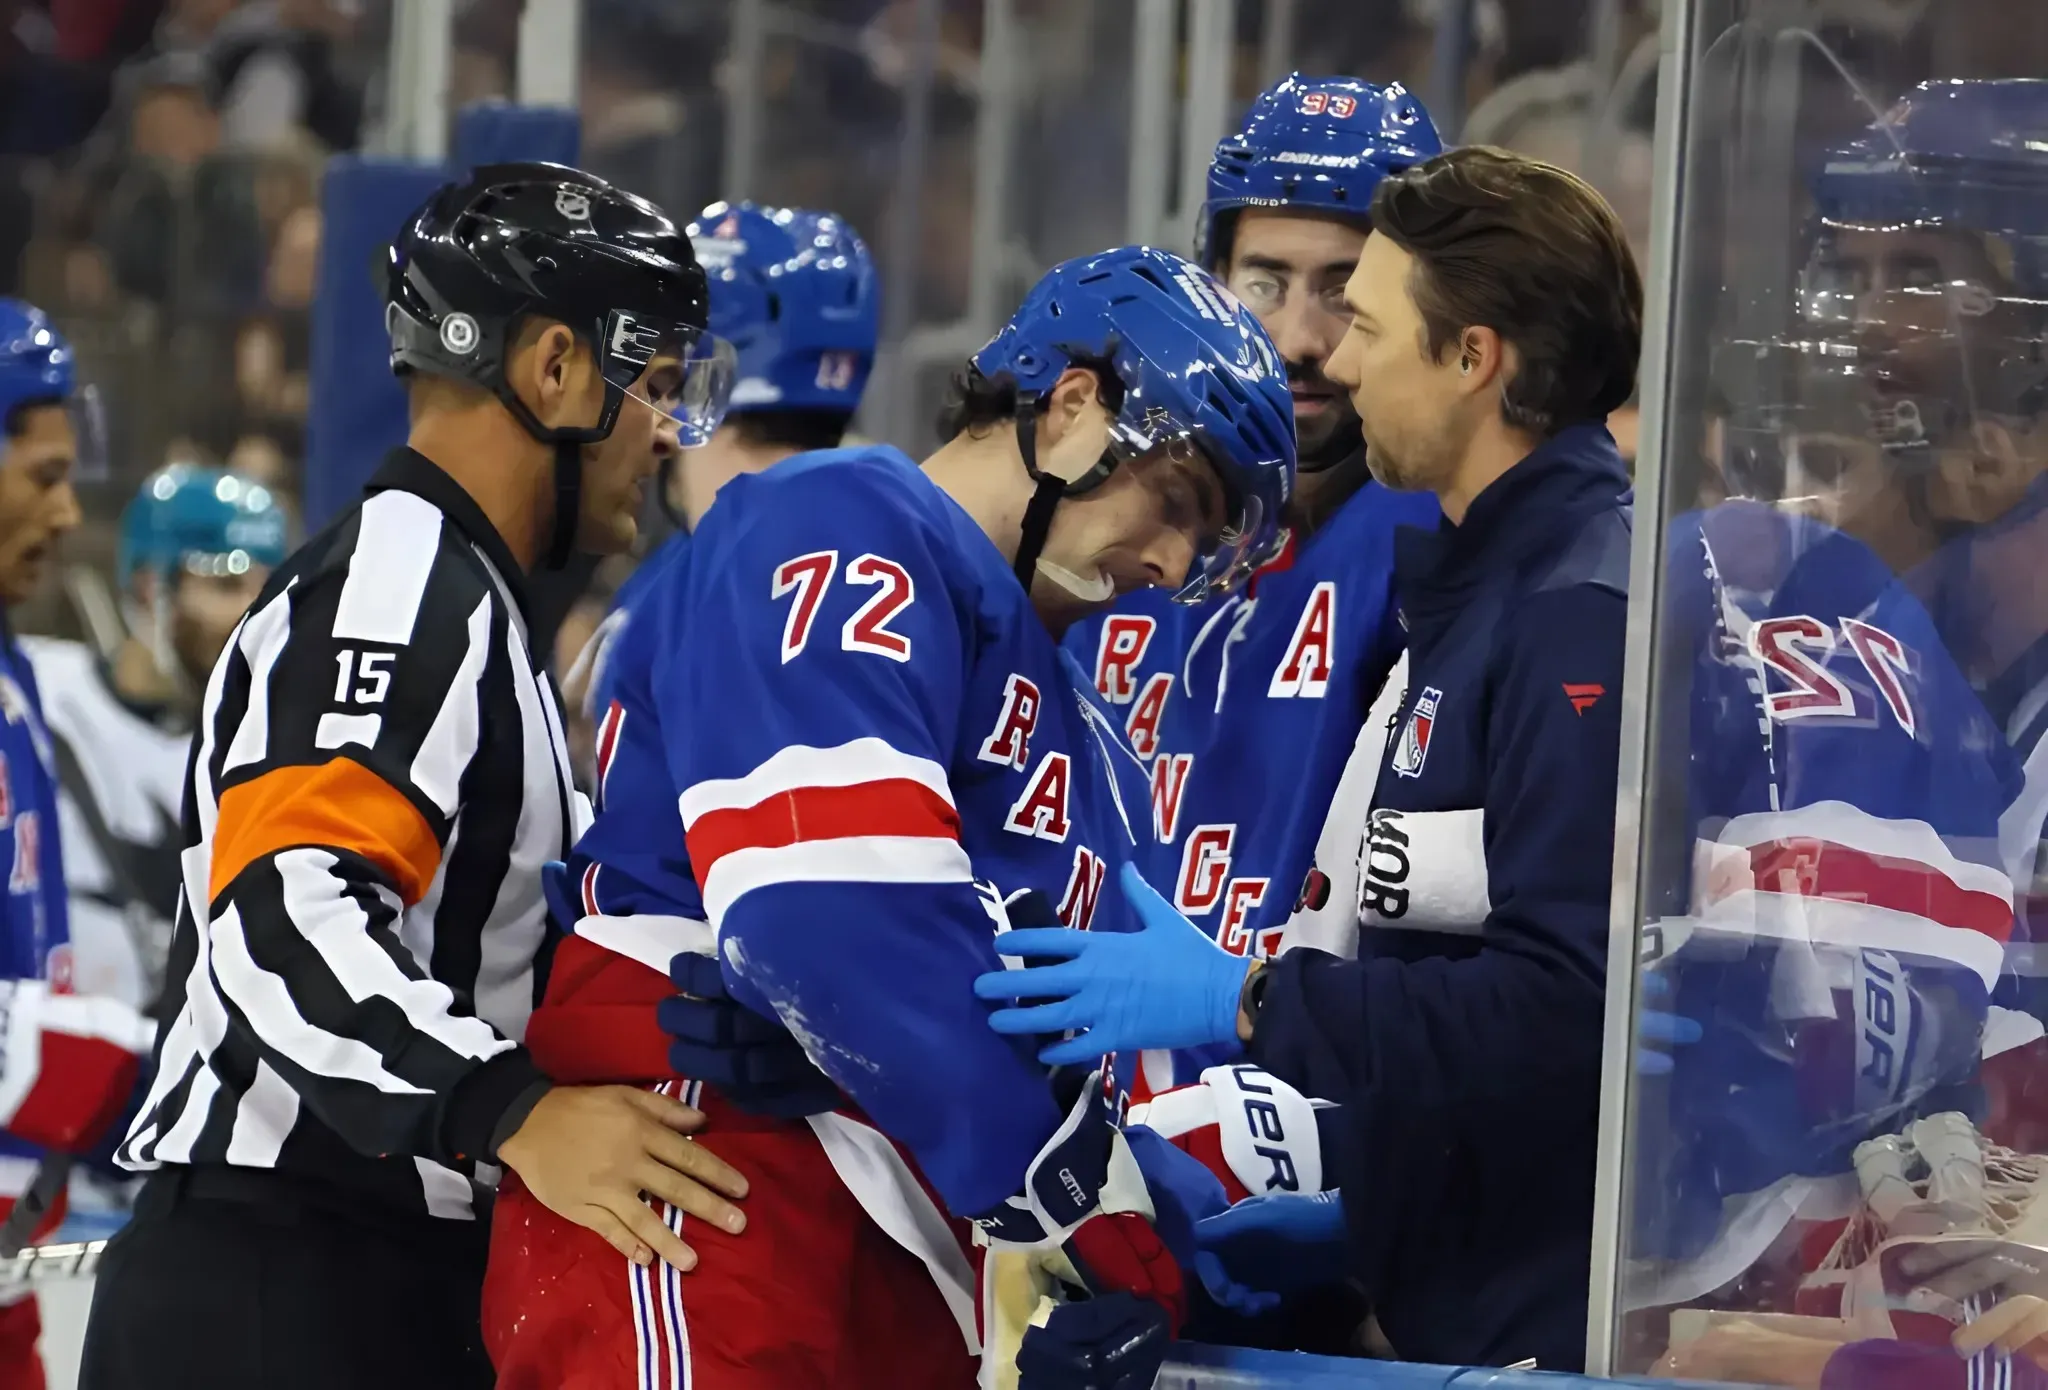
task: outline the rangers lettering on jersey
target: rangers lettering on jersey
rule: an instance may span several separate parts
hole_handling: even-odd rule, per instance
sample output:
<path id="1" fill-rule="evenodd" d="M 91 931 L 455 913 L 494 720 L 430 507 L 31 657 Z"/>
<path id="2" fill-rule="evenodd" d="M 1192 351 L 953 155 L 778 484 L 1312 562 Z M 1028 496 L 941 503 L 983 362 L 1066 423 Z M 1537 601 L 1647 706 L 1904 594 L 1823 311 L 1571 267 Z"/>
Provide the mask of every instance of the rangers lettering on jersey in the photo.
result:
<path id="1" fill-rule="evenodd" d="M 1011 808 L 1005 824 L 1007 830 L 1056 842 L 1064 842 L 1069 832 L 1068 800 L 1070 780 L 1070 759 L 1066 753 L 1048 752 L 1040 762 L 1025 790 Z"/>
<path id="2" fill-rule="evenodd" d="M 1196 826 L 1189 834 L 1183 852 L 1174 903 L 1184 914 L 1192 916 L 1206 912 L 1219 901 L 1228 875 L 1237 828 L 1234 824 Z"/>
<path id="3" fill-rule="evenodd" d="M 995 728 L 981 746 L 978 755 L 981 759 L 1022 771 L 1027 766 L 1030 736 L 1036 728 L 1041 698 L 1039 687 L 1026 677 L 1013 673 L 1008 677 L 1001 711 Z"/>
<path id="4" fill-rule="evenodd" d="M 1172 843 L 1176 834 L 1184 790 L 1194 761 L 1193 755 L 1187 754 L 1161 755 L 1152 763 L 1150 785 L 1156 839 L 1163 845 Z"/>
<path id="5" fill-rule="evenodd" d="M 1130 703 L 1136 688 L 1131 674 L 1143 659 L 1157 629 L 1155 618 L 1140 614 L 1112 614 L 1104 619 L 1100 635 L 1094 675 L 1096 687 L 1105 699 L 1117 704 Z"/>
<path id="6" fill-rule="evenodd" d="M 1160 671 L 1147 678 L 1140 694 L 1133 705 L 1125 726 L 1126 737 L 1133 751 L 1139 757 L 1148 761 L 1158 752 L 1159 732 L 1172 686 L 1172 675 Z"/>
<path id="7" fill-rule="evenodd" d="M 1285 929 L 1284 924 L 1264 929 L 1255 933 L 1247 930 L 1246 923 L 1251 912 L 1262 904 L 1270 881 L 1264 877 L 1246 877 L 1229 880 L 1224 893 L 1224 906 L 1218 922 L 1217 941 L 1231 954 L 1264 959 L 1271 955 Z"/>
<path id="8" fill-rule="evenodd" d="M 1072 873 L 1058 909 L 1058 915 L 1063 926 L 1086 931 L 1091 927 L 1106 871 L 1106 865 L 1101 857 L 1083 845 L 1076 850 Z"/>

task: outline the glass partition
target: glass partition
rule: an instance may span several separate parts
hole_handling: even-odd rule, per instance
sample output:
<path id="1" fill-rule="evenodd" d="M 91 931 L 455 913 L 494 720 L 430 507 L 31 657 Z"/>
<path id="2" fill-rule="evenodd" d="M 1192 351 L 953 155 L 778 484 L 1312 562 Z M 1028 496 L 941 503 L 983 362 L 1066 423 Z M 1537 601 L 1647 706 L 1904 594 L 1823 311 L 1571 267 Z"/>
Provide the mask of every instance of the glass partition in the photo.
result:
<path id="1" fill-rule="evenodd" d="M 1967 1386 L 2039 1384 L 2048 1358 L 2048 1018 L 2032 937 L 2048 929 L 2038 856 L 2048 791 L 2048 449 L 2048 80 L 2048 8 L 1975 0 L 1939 5 L 1702 0 L 1669 19 L 1685 87 L 1665 104 L 1670 122 L 1663 354 L 1656 366 L 1658 470 L 1638 523 L 1638 551 L 1656 551 L 1656 584 L 1638 588 L 1649 678 L 1633 685 L 1643 740 L 1634 886 L 1637 960 L 1632 1057 L 1608 1079 L 1627 1121 L 1608 1169 L 1620 1202 L 1613 1322 L 1595 1316 L 1595 1365 L 1690 1379 L 1793 1386 Z"/>

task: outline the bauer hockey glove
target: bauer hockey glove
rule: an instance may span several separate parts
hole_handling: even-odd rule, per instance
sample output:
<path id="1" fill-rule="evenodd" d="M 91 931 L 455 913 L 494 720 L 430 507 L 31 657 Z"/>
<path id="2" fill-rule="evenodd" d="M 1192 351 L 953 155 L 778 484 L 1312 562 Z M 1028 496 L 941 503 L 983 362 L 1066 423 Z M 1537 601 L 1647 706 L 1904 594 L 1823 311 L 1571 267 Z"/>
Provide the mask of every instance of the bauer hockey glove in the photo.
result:
<path id="1" fill-rule="evenodd" d="M 1003 1034 L 1077 1034 L 1042 1048 L 1038 1059 L 1050 1065 L 1084 1062 L 1121 1051 L 1191 1047 L 1235 1041 L 1240 994 L 1250 962 L 1227 952 L 1156 893 L 1133 866 L 1125 865 L 1119 878 L 1125 897 L 1140 925 L 1135 932 L 1082 931 L 1060 928 L 1014 930 L 998 935 L 994 944 L 1000 956 L 1064 958 L 1059 963 L 986 973 L 975 981 L 976 995 L 985 1000 L 1031 1000 L 1029 1006 L 1004 1008 L 990 1015 L 990 1027 Z"/>
<path id="2" fill-rule="evenodd" d="M 669 1063 L 676 1074 L 710 1083 L 726 1098 L 747 1112 L 793 1120 L 831 1111 L 841 1103 L 839 1090 L 809 1058 L 792 1035 L 777 1021 L 762 1017 L 729 996 L 717 959 L 688 951 L 672 957 L 669 976 L 680 992 L 657 1005 L 658 1025 L 670 1036 Z"/>

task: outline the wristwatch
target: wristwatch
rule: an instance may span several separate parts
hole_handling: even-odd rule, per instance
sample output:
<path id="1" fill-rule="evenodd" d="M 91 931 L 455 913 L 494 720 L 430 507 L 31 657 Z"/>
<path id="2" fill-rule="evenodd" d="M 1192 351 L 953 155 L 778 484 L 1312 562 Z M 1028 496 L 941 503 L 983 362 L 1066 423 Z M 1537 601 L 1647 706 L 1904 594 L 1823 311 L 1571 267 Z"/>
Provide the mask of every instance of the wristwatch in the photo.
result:
<path id="1" fill-rule="evenodd" d="M 1247 1031 L 1255 1028 L 1265 992 L 1271 980 L 1271 974 L 1266 962 L 1260 961 L 1253 964 L 1241 989 L 1239 1004 L 1239 1018 L 1249 1026 Z"/>

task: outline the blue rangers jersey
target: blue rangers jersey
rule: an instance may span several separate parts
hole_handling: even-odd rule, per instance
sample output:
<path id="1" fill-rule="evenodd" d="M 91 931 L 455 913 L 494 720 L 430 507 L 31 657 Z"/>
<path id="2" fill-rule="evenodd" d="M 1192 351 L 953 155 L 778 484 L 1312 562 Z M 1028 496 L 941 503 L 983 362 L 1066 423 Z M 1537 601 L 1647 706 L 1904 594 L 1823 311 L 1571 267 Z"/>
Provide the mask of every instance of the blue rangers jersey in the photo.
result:
<path id="1" fill-rule="evenodd" d="M 1698 1283 L 1724 1275 L 1709 1245 L 1730 1198 L 1760 1192 L 1786 1178 L 1847 1172 L 1855 1145 L 1939 1110 L 1982 1111 L 1972 1094 L 2015 911 L 2013 885 L 1999 853 L 1999 822 L 2021 787 L 2019 765 L 1923 608 L 1870 550 L 1841 531 L 1758 503 L 1739 501 L 1680 519 L 1672 531 L 1666 653 L 1687 706 L 1690 758 L 1683 775 L 1692 841 L 1659 849 L 1676 894 L 1645 933 L 1646 966 L 1673 981 L 1672 1006 L 1705 1026 L 1701 1042 L 1677 1050 L 1670 1076 L 1649 1080 L 1668 1119 L 1640 1146 L 1637 1223 L 1641 1252 L 1698 1261 Z"/>
<path id="2" fill-rule="evenodd" d="M 643 599 L 656 585 L 661 575 L 682 561 L 690 546 L 690 533 L 677 529 L 643 559 L 614 594 L 611 608 L 587 643 L 586 652 L 578 656 L 576 665 L 588 667 L 583 687 L 583 709 L 586 716 L 596 717 L 612 705 L 616 692 L 616 675 L 609 662 L 619 635 Z"/>
<path id="3" fill-rule="evenodd" d="M 116 1000 L 74 996 L 65 886 L 58 822 L 58 793 L 53 751 L 30 661 L 0 626 L 0 872 L 5 874 L 4 924 L 0 924 L 0 1216 L 27 1189 L 42 1149 L 80 1151 L 90 1148 L 120 1114 L 133 1087 L 139 1052 L 149 1044 L 150 1029 L 136 1012 Z"/>
<path id="4" fill-rule="evenodd" d="M 2048 838 L 2048 626 L 2034 597 L 2041 543 L 2048 530 L 2048 475 L 2035 479 L 2017 505 L 1996 520 L 1955 537 L 1903 580 L 1926 607 L 1948 647 L 2025 769 L 2026 786 L 2000 826 L 2003 855 L 2023 899 L 2010 956 L 2012 1002 L 2048 1019 L 2048 955 L 2039 942 L 2048 923 L 2048 856 L 2041 853 Z"/>
<path id="5" fill-rule="evenodd" d="M 1150 826 L 1136 857 L 1150 883 L 1235 955 L 1271 956 L 1308 880 L 1318 836 L 1359 729 L 1405 642 L 1391 602 L 1395 529 L 1404 525 L 1434 526 L 1440 514 L 1433 494 L 1398 494 L 1369 479 L 1302 543 L 1291 538 L 1281 556 L 1255 577 L 1246 591 L 1194 609 L 1173 603 L 1159 590 L 1130 595 L 1108 613 L 1075 625 L 1065 645 L 1092 673 L 1097 692 L 1119 712 L 1132 749 L 1149 764 Z M 1172 1063 L 1157 1053 L 1142 1059 L 1146 1092 L 1195 1081 L 1226 1049 L 1192 1049 Z"/>
<path id="6" fill-rule="evenodd" d="M 994 1034 L 970 985 L 999 962 L 990 944 L 1011 894 L 1036 889 L 1069 926 L 1105 926 L 1104 886 L 1127 856 L 1146 810 L 1144 777 L 1077 667 L 1062 657 L 1001 555 L 972 519 L 897 450 L 871 447 L 805 454 L 729 484 L 680 559 L 645 590 L 612 653 L 613 698 L 599 729 L 599 812 L 570 862 L 583 916 L 555 958 L 547 999 L 529 1027 L 528 1044 L 552 1075 L 641 1081 L 669 1074 L 651 1005 L 671 990 L 665 972 L 678 951 L 716 952 L 736 998 L 785 1024 L 873 1125 L 903 1147 L 953 1214 L 979 1214 L 1008 1199 L 1063 1117 L 1030 1045 Z"/>

